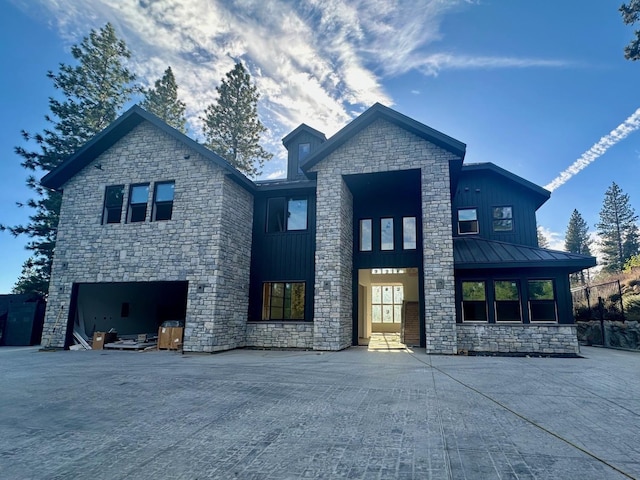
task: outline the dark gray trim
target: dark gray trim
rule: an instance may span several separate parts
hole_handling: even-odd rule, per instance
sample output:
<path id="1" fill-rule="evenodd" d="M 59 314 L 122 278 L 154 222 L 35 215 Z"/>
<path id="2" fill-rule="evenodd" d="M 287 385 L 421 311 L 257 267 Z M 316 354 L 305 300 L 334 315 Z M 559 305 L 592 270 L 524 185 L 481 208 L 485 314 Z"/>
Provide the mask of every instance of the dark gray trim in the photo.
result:
<path id="1" fill-rule="evenodd" d="M 466 152 L 466 144 L 459 141 L 406 116 L 379 103 L 376 103 L 334 135 L 309 157 L 302 168 L 306 172 L 324 158 L 377 119 L 384 119 L 450 152 L 463 158 Z"/>
<path id="2" fill-rule="evenodd" d="M 224 159 L 175 129 L 169 126 L 156 116 L 148 112 L 137 105 L 134 105 L 110 125 L 94 137 L 75 153 L 56 168 L 43 177 L 40 183 L 47 188 L 56 189 L 61 189 L 65 183 L 105 151 L 130 132 L 134 128 L 145 120 L 154 126 L 217 165 L 222 168 L 230 178 L 252 193 L 254 189 L 254 183 Z"/>
<path id="3" fill-rule="evenodd" d="M 327 140 L 325 134 L 303 123 L 283 138 L 282 142 L 285 147 L 287 147 L 287 144 L 295 138 L 298 134 L 302 132 L 306 132 L 313 136 L 317 137 L 323 142 Z"/>

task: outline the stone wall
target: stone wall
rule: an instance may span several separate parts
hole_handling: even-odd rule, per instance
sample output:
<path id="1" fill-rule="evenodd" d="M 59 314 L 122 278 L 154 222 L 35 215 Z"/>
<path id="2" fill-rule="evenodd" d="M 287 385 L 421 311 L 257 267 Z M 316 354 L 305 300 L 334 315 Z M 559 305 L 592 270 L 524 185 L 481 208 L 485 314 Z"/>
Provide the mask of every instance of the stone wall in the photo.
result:
<path id="1" fill-rule="evenodd" d="M 449 161 L 458 157 L 387 121 L 378 119 L 348 140 L 311 169 L 317 173 L 317 241 L 316 246 L 315 333 L 314 348 L 335 350 L 351 345 L 352 313 L 352 270 L 353 226 L 351 194 L 341 177 L 345 175 L 416 169 L 421 169 L 425 309 L 428 353 L 456 353 L 456 342 L 453 257 L 450 192 L 449 185 Z"/>
<path id="2" fill-rule="evenodd" d="M 221 168 L 180 142 L 144 121 L 65 184 L 42 343 L 55 347 L 63 347 L 73 283 L 176 281 L 188 281 L 187 308 L 184 342 L 184 350 L 209 352 L 244 345 L 244 331 L 239 319 L 246 321 L 248 301 L 249 264 L 253 202 L 251 196 L 227 178 Z M 154 182 L 175 180 L 175 190 L 172 220 L 150 222 Z M 151 183 L 146 221 L 137 223 L 124 223 L 130 184 Z M 105 186 L 125 184 L 122 219 L 118 224 L 101 224 Z"/>
<path id="3" fill-rule="evenodd" d="M 501 325 L 495 324 L 487 325 L 457 324 L 457 331 L 458 351 L 479 352 L 514 353 L 571 354 L 578 354 L 579 350 L 575 325 Z"/>
<path id="4" fill-rule="evenodd" d="M 312 349 L 314 337 L 314 324 L 310 322 L 271 322 L 261 321 L 247 323 L 246 328 L 246 346 L 250 347 L 273 348 L 293 348 Z"/>

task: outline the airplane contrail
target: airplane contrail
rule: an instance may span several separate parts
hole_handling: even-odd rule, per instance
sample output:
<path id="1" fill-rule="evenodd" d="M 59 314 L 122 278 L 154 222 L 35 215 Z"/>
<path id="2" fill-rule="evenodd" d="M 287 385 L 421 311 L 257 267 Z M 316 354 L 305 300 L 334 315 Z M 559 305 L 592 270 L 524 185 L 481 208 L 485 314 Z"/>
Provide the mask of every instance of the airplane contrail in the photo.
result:
<path id="1" fill-rule="evenodd" d="M 602 137 L 600 140 L 584 153 L 571 165 L 567 169 L 563 171 L 552 181 L 543 187 L 551 192 L 565 183 L 576 174 L 600 157 L 610 148 L 625 138 L 634 131 L 640 128 L 640 108 L 639 108 L 621 124 L 607 135 Z"/>

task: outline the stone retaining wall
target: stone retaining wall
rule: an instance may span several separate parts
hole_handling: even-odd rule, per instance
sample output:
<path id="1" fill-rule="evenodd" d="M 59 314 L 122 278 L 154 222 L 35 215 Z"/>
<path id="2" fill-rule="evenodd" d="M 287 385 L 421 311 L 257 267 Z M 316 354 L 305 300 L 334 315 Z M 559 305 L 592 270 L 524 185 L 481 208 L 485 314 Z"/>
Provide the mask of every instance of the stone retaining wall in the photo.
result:
<path id="1" fill-rule="evenodd" d="M 274 348 L 294 348 L 313 349 L 314 325 L 312 322 L 266 322 L 251 322 L 246 324 L 246 346 L 251 347 Z"/>

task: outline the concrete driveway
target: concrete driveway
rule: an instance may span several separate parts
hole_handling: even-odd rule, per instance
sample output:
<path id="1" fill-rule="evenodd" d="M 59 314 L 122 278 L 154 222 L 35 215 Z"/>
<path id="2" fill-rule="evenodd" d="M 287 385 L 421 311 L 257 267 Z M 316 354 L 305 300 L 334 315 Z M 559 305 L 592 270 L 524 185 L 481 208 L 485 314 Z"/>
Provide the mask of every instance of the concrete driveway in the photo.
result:
<path id="1" fill-rule="evenodd" d="M 406 479 L 611 479 L 640 478 L 640 353 L 583 347 L 581 359 L 426 356 L 423 349 L 412 352 L 368 352 L 364 346 L 334 353 L 238 350 L 215 355 L 183 355 L 168 351 L 142 353 L 114 351 L 40 352 L 35 348 L 4 348 L 0 349 L 0 479 L 205 479 L 296 479 L 307 478 Z"/>

